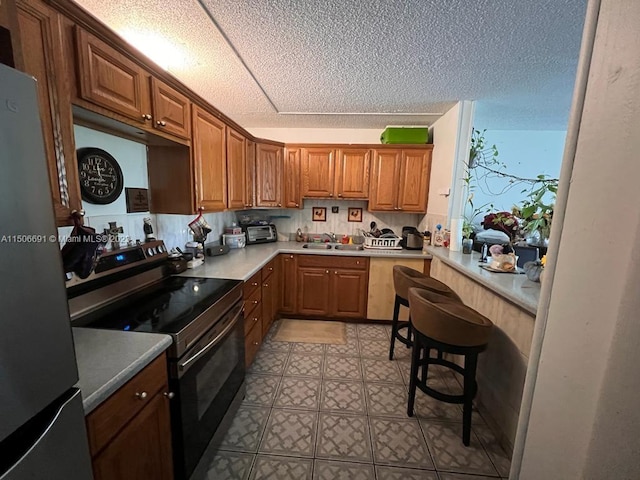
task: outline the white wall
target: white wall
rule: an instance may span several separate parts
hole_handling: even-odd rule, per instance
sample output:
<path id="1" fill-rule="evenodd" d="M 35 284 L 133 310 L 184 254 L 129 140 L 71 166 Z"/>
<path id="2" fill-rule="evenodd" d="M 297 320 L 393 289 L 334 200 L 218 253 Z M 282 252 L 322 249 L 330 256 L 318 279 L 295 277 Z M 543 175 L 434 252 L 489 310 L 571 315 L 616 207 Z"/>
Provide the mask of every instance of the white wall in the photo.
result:
<path id="1" fill-rule="evenodd" d="M 542 173 L 554 178 L 558 178 L 562 160 L 566 131 L 486 130 L 485 135 L 486 146 L 496 145 L 499 153 L 498 160 L 506 164 L 504 171 L 510 174 L 525 178 L 534 178 Z M 482 171 L 479 167 L 473 171 L 474 178 L 471 183 L 476 184 L 474 191 L 474 206 L 478 207 L 488 203 L 494 203 L 494 210 L 510 211 L 513 205 L 521 204 L 526 196 L 520 192 L 527 186 L 517 185 L 501 195 L 495 195 L 510 185 L 507 179 L 495 177 L 483 182 L 476 183 Z M 474 128 L 482 131 L 481 117 L 474 120 Z M 479 217 L 476 221 L 483 221 Z"/>
<path id="2" fill-rule="evenodd" d="M 340 143 L 379 144 L 383 129 L 350 129 L 328 128 L 246 128 L 255 137 L 289 143 Z"/>
<path id="3" fill-rule="evenodd" d="M 640 410 L 638 406 L 640 350 L 637 345 L 640 334 L 640 296 L 637 289 L 640 284 L 640 210 L 636 209 L 640 171 L 640 163 L 636 161 L 640 142 L 640 58 L 637 54 L 640 49 L 640 3 L 635 0 L 602 0 L 581 121 L 569 132 L 578 134 L 573 171 L 563 172 L 563 192 L 567 187 L 566 214 L 562 230 L 552 232 L 550 252 L 552 283 L 543 286 L 534 345 L 542 339 L 539 363 L 531 368 L 526 388 L 533 387 L 530 415 L 524 438 L 520 479 L 640 479 Z M 600 254 L 594 256 L 594 246 L 598 246 Z M 597 2 L 592 1 L 589 5 L 597 10 Z"/>

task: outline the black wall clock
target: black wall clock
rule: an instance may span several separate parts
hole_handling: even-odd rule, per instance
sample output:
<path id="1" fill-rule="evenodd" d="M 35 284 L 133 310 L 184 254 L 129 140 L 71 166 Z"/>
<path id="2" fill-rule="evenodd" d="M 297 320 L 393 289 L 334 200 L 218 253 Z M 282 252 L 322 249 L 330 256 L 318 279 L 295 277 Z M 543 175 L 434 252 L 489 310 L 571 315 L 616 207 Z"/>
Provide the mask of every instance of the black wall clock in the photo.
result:
<path id="1" fill-rule="evenodd" d="M 77 150 L 77 156 L 79 176 L 82 199 L 90 203 L 97 204 L 108 204 L 113 202 L 119 197 L 122 192 L 124 183 L 122 171 L 117 161 L 107 152 L 101 149 L 95 148 L 82 148 Z"/>

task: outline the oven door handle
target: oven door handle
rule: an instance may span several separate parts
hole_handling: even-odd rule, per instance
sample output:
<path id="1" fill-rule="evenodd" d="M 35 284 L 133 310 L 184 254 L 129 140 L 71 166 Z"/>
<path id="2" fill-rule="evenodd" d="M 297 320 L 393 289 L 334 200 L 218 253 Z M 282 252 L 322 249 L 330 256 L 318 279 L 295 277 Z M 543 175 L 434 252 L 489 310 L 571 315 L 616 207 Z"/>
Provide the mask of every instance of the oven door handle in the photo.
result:
<path id="1" fill-rule="evenodd" d="M 205 346 L 187 360 L 178 364 L 178 368 L 181 372 L 189 368 L 189 365 L 203 355 L 212 348 L 217 345 L 222 338 L 234 327 L 238 320 L 242 316 L 243 308 L 243 304 L 241 303 L 236 308 L 238 310 L 232 318 L 231 320 L 226 320 L 227 324 L 219 334 Z"/>

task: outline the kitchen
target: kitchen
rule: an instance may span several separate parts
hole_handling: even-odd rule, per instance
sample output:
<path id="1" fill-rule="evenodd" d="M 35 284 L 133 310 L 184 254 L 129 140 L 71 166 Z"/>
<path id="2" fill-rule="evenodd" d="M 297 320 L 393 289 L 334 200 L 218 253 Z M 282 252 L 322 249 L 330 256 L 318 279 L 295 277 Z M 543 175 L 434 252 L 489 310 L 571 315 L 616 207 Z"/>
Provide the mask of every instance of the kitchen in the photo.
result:
<path id="1" fill-rule="evenodd" d="M 185 160 L 183 156 L 181 160 L 181 155 L 185 154 L 184 153 L 184 148 L 180 146 L 176 146 L 175 151 L 176 155 L 175 156 L 177 159 L 176 164 L 177 162 L 177 169 L 175 172 L 175 177 L 176 181 L 180 182 L 180 175 L 182 175 L 180 166 L 185 163 Z M 152 145 L 151 151 L 156 150 L 155 152 L 151 152 L 150 154 L 151 156 L 151 153 L 159 153 L 158 157 L 158 161 L 161 162 L 163 161 L 162 155 L 161 151 L 163 146 L 159 145 L 157 149 L 155 148 L 157 147 Z M 64 25 L 65 19 L 58 18 L 54 18 L 53 21 L 55 22 L 59 22 Z M 64 134 L 65 128 L 70 129 L 70 126 L 66 126 L 62 125 L 63 138 L 64 138 Z M 166 138 L 166 134 L 155 134 L 155 136 Z M 62 87 L 56 83 L 54 83 L 55 87 L 57 88 L 61 88 L 65 89 Z M 218 200 L 219 199 L 214 198 L 212 199 L 208 199 L 214 202 Z M 228 222 L 221 222 L 220 225 L 226 224 Z M 42 11 L 41 9 L 38 13 L 42 15 Z M 32 39 L 37 37 L 31 36 L 30 37 L 28 37 Z M 436 153 L 437 149 L 434 150 L 434 156 Z M 437 195 L 438 194 L 437 190 L 436 192 L 432 192 Z M 73 154 L 69 156 L 73 159 Z M 187 187 L 191 188 L 191 186 L 187 184 Z M 69 78 L 73 78 L 72 74 Z M 61 108 L 65 106 L 61 104 Z M 405 222 L 401 222 L 401 224 L 405 224 Z M 78 101 L 78 103 L 83 103 L 79 101 Z M 218 230 L 219 234 L 221 230 Z M 45 18 L 41 16 L 40 18 Z M 430 191 L 430 197 L 431 195 L 432 191 L 431 193 Z M 67 217 L 68 215 L 69 211 L 68 213 L 67 211 Z M 190 217 L 190 219 L 192 218 L 194 217 Z M 181 224 L 184 222 L 180 222 Z M 46 12 L 49 13 L 51 12 Z M 54 32 L 55 34 L 55 29 Z M 153 194 L 152 197 L 153 199 Z M 329 205 L 332 206 L 334 205 Z M 191 213 L 193 212 L 188 212 Z"/>

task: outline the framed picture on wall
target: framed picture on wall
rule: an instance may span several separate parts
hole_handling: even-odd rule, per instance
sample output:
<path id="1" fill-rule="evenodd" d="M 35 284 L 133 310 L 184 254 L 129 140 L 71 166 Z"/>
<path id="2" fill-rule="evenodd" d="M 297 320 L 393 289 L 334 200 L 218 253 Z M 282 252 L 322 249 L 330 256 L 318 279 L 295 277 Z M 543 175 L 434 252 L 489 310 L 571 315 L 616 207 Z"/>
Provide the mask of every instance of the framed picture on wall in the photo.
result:
<path id="1" fill-rule="evenodd" d="M 326 221 L 326 207 L 313 207 L 312 210 L 312 220 L 315 221 Z"/>
<path id="2" fill-rule="evenodd" d="M 362 208 L 348 208 L 348 222 L 362 222 Z"/>

